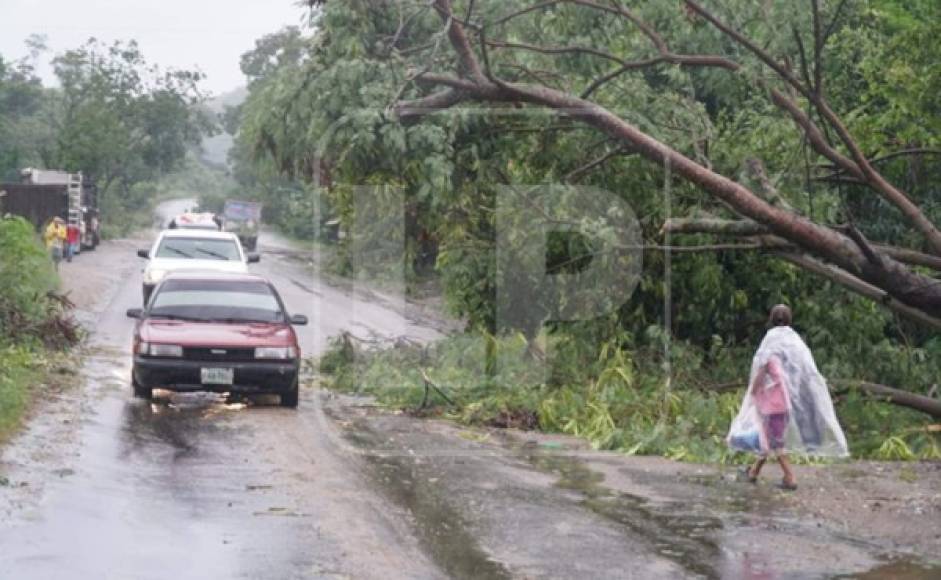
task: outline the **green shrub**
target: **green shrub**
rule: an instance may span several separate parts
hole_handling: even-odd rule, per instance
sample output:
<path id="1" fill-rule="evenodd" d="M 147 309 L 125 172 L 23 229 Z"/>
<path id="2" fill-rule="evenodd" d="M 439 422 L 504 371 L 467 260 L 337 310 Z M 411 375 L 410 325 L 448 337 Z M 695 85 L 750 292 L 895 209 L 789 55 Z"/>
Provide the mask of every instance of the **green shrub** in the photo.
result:
<path id="1" fill-rule="evenodd" d="M 0 347 L 0 441 L 4 440 L 17 425 L 29 401 L 29 387 L 40 373 L 36 355 L 33 350 L 23 347 Z"/>
<path id="2" fill-rule="evenodd" d="M 27 335 L 48 319 L 50 305 L 46 294 L 55 289 L 58 282 L 52 262 L 30 223 L 19 217 L 0 219 L 0 343 Z"/>

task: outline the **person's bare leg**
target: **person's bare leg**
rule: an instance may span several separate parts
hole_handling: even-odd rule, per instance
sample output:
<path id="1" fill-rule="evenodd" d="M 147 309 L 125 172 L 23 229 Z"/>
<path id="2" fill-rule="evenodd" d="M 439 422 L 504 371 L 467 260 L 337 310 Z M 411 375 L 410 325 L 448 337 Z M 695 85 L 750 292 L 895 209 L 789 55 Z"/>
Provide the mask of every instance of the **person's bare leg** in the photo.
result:
<path id="1" fill-rule="evenodd" d="M 753 480 L 758 478 L 761 470 L 767 460 L 767 456 L 760 456 L 749 470 L 748 473 L 749 478 Z"/>
<path id="2" fill-rule="evenodd" d="M 783 481 L 786 486 L 796 486 L 796 480 L 786 455 L 782 453 L 778 455 L 778 461 L 784 474 Z"/>

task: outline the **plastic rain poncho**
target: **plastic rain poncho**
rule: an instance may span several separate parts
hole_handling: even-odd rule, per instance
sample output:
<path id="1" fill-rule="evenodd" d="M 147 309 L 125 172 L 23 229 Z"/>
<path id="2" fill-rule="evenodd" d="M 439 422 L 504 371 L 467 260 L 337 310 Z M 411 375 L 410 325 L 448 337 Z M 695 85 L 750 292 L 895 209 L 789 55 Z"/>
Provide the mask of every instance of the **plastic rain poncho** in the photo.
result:
<path id="1" fill-rule="evenodd" d="M 772 452 L 792 453 L 821 456 L 848 456 L 846 440 L 835 414 L 825 379 L 819 372 L 809 349 L 797 333 L 791 327 L 779 326 L 768 331 L 754 356 L 748 385 L 740 411 L 733 421 L 727 440 L 731 449 L 761 454 Z"/>

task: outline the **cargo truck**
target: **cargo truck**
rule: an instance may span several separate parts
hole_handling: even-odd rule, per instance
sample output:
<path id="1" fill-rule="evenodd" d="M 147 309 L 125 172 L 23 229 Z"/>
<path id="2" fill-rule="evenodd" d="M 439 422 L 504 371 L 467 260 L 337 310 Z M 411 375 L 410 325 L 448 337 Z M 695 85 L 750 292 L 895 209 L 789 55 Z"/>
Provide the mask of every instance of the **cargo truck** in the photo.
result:
<path id="1" fill-rule="evenodd" d="M 81 249 L 94 249 L 100 241 L 100 217 L 98 208 L 97 187 L 92 183 L 84 179 L 81 173 L 72 173 L 50 170 L 24 169 L 21 173 L 21 181 L 17 183 L 0 183 L 0 215 L 10 214 L 21 216 L 34 225 L 38 232 L 51 218 L 60 217 L 80 229 Z"/>
<path id="2" fill-rule="evenodd" d="M 257 240 L 261 218 L 262 204 L 257 202 L 228 200 L 224 204 L 223 217 L 223 230 L 235 233 L 238 237 L 243 247 L 249 251 L 254 251 L 257 246 Z"/>

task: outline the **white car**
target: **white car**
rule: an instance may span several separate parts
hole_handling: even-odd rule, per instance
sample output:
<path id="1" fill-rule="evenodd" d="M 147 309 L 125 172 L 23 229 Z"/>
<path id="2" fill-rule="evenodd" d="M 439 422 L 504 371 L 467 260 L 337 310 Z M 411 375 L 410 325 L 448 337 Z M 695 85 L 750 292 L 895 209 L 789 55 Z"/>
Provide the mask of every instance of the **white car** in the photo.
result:
<path id="1" fill-rule="evenodd" d="M 146 306 L 155 287 L 168 272 L 175 271 L 201 271 L 239 273 L 244 274 L 248 272 L 247 265 L 259 261 L 259 254 L 245 252 L 235 234 L 227 232 L 196 230 L 164 230 L 157 238 L 150 250 L 138 249 L 138 256 L 150 260 L 143 272 L 143 301 Z"/>

